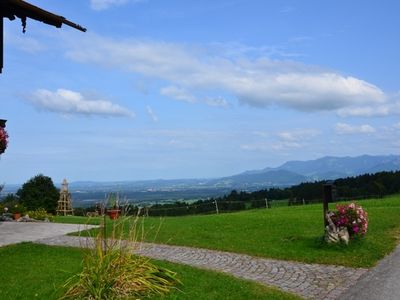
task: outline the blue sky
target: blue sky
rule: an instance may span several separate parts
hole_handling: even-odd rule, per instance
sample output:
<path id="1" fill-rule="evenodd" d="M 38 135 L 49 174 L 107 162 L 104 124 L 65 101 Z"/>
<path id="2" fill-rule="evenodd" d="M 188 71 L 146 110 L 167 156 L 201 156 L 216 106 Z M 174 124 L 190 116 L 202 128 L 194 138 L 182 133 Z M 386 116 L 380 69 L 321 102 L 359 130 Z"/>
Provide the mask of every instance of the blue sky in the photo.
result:
<path id="1" fill-rule="evenodd" d="M 10 137 L 9 147 L 0 160 L 0 182 L 21 183 L 40 172 L 51 177 L 58 183 L 65 177 L 71 180 L 131 180 L 163 178 L 215 177 L 234 174 L 245 170 L 276 166 L 288 160 L 308 160 L 327 155 L 350 156 L 365 154 L 400 154 L 400 59 L 398 1 L 280 1 L 231 0 L 209 1 L 105 0 L 60 1 L 33 0 L 30 2 L 89 28 L 86 34 L 64 26 L 61 30 L 28 19 L 27 32 L 23 34 L 20 22 L 5 20 L 5 66 L 0 77 L 0 117 L 8 120 L 7 127 Z"/>

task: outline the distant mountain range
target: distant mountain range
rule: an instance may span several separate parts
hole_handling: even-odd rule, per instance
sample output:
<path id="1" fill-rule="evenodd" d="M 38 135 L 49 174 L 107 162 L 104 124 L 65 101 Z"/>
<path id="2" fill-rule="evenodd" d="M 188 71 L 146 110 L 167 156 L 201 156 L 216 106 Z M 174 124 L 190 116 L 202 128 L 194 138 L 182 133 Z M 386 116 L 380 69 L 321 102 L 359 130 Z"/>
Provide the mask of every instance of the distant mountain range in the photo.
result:
<path id="1" fill-rule="evenodd" d="M 146 201 L 157 200 L 169 200 L 201 198 L 222 195 L 229 192 L 233 189 L 251 191 L 273 187 L 286 187 L 309 181 L 333 179 L 359 175 L 367 173 L 374 173 L 382 171 L 389 171 L 400 170 L 400 155 L 376 156 L 364 155 L 356 157 L 332 157 L 328 156 L 314 160 L 304 161 L 289 161 L 276 168 L 266 168 L 259 170 L 246 171 L 236 175 L 226 177 L 210 179 L 188 179 L 129 181 L 104 183 L 99 182 L 79 182 L 71 183 L 70 188 L 75 191 L 75 196 L 80 192 L 83 197 L 87 191 L 95 191 L 104 193 L 112 191 L 119 191 L 123 194 L 128 195 L 128 198 L 140 199 Z"/>
<path id="2" fill-rule="evenodd" d="M 353 157 L 336 157 L 328 156 L 314 160 L 304 161 L 289 161 L 278 167 L 274 168 L 267 168 L 260 170 L 247 171 L 229 178 L 235 178 L 243 182 L 245 178 L 249 181 L 253 180 L 257 181 L 261 178 L 265 177 L 268 182 L 272 176 L 276 175 L 274 182 L 276 185 L 297 184 L 303 181 L 309 181 L 333 179 L 355 176 L 368 173 L 374 173 L 384 171 L 391 171 L 400 170 L 400 155 L 375 156 L 367 155 Z"/>
<path id="3" fill-rule="evenodd" d="M 196 199 L 215 196 L 220 196 L 231 191 L 232 189 L 252 191 L 272 187 L 285 187 L 298 184 L 302 182 L 342 178 L 383 171 L 393 171 L 400 170 L 400 155 L 375 156 L 365 155 L 356 157 L 335 157 L 329 156 L 307 161 L 289 161 L 276 168 L 266 168 L 259 170 L 251 170 L 232 176 L 210 179 L 198 179 L 150 180 L 136 181 L 102 182 L 83 181 L 70 183 L 70 190 L 74 199 L 82 203 L 89 203 L 103 200 L 106 194 L 110 192 L 118 192 L 130 199 L 140 202 L 151 202 Z M 20 186 L 6 186 L 3 192 L 15 192 Z"/>

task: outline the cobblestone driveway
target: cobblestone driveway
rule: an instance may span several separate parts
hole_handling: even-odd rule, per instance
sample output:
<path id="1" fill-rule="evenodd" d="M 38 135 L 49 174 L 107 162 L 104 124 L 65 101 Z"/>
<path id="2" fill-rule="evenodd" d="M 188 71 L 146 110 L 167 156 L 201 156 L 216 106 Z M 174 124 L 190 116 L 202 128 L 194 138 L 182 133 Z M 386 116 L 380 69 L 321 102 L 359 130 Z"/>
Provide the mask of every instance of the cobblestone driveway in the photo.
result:
<path id="1" fill-rule="evenodd" d="M 156 259 L 160 259 L 169 261 L 217 271 L 224 272 L 243 279 L 253 280 L 259 283 L 277 287 L 281 289 L 298 295 L 308 299 L 339 299 L 341 294 L 351 286 L 355 284 L 361 275 L 365 273 L 368 269 L 356 269 L 339 266 L 332 266 L 285 261 L 252 257 L 247 255 L 195 248 L 145 243 L 141 243 L 134 252 L 141 255 Z M 35 242 L 37 242 L 49 245 L 72 246 L 78 247 L 83 244 L 79 237 L 65 236 L 60 236 L 43 239 Z"/>

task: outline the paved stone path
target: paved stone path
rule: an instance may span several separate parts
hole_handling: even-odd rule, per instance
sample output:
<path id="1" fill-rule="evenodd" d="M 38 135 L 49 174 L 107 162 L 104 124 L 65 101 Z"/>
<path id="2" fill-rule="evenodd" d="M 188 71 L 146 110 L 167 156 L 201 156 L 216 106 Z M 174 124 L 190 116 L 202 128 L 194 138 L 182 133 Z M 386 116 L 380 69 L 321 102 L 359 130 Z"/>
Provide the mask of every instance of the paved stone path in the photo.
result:
<path id="1" fill-rule="evenodd" d="M 76 232 L 81 230 L 90 228 L 95 227 L 90 225 L 68 224 L 53 223 L 39 222 L 0 222 L 0 247 L 11 244 L 27 241 L 36 241 L 36 240 L 48 237 L 53 237 L 68 234 L 66 233 Z"/>
<path id="2" fill-rule="evenodd" d="M 400 287 L 399 283 L 400 275 L 400 244 L 394 252 L 389 255 L 379 262 L 377 266 L 367 273 L 362 276 L 357 284 L 353 288 L 348 290 L 341 296 L 341 300 L 400 300 Z"/>
<path id="3" fill-rule="evenodd" d="M 259 283 L 277 287 L 281 289 L 301 296 L 307 299 L 339 299 L 339 296 L 351 286 L 355 284 L 362 274 L 366 273 L 367 269 L 356 269 L 339 266 L 331 266 L 315 264 L 310 264 L 252 257 L 247 255 L 195 248 L 145 243 L 140 243 L 135 247 L 134 252 L 151 258 L 164 260 L 227 273 L 243 279 L 253 280 Z M 51 245 L 70 246 L 78 247 L 88 244 L 82 238 L 69 236 L 60 236 L 42 239 L 35 242 Z"/>

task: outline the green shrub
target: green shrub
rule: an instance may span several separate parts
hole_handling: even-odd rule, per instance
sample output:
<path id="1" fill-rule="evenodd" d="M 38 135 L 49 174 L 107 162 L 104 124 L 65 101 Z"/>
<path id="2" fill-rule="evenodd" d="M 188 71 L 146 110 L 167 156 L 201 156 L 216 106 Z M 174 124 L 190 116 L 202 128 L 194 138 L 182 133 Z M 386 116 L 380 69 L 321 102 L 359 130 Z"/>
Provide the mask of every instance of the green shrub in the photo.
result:
<path id="1" fill-rule="evenodd" d="M 28 214 L 30 218 L 32 218 L 36 220 L 43 220 L 48 219 L 49 221 L 53 221 L 54 217 L 50 214 L 48 214 L 46 210 L 42 208 L 39 208 L 39 209 L 28 211 L 27 214 Z"/>
<path id="2" fill-rule="evenodd" d="M 52 213 L 56 212 L 57 205 L 59 198 L 59 192 L 56 187 L 55 187 L 51 178 L 41 174 L 32 178 L 28 181 L 17 191 L 17 195 L 19 198 L 21 203 L 25 205 L 29 210 L 34 210 L 39 208 L 43 208 Z"/>

